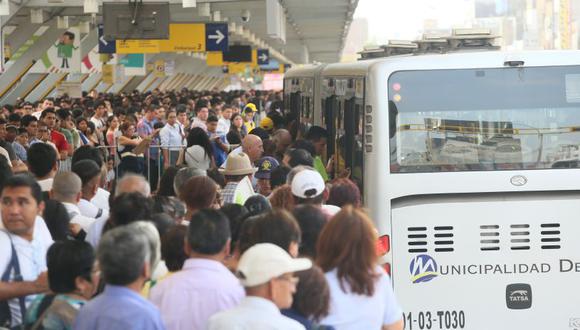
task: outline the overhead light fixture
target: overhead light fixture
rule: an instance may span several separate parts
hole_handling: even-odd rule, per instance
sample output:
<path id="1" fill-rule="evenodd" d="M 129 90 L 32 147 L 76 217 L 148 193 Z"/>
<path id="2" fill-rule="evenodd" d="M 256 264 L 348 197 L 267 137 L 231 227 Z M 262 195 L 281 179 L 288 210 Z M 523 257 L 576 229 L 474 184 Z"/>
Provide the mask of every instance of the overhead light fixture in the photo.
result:
<path id="1" fill-rule="evenodd" d="M 213 16 L 212 20 L 215 22 L 217 22 L 221 21 L 221 11 L 217 10 L 213 12 Z"/>
<path id="2" fill-rule="evenodd" d="M 204 17 L 209 17 L 211 16 L 211 12 L 210 3 L 205 2 L 207 3 L 202 3 L 197 7 L 198 9 L 198 15 Z"/>
<path id="3" fill-rule="evenodd" d="M 87 14 L 97 14 L 99 11 L 99 5 L 98 0 L 84 0 L 83 9 L 84 13 Z"/>
<path id="4" fill-rule="evenodd" d="M 10 7 L 9 0 L 0 0 L 0 16 L 6 16 L 10 14 Z"/>
<path id="5" fill-rule="evenodd" d="M 68 29 L 69 27 L 69 16 L 58 16 L 57 19 L 57 28 L 60 29 Z"/>
<path id="6" fill-rule="evenodd" d="M 30 12 L 31 24 L 42 24 L 44 21 L 44 14 L 43 9 L 32 9 L 31 7 Z"/>
<path id="7" fill-rule="evenodd" d="M 197 5 L 197 0 L 183 0 L 182 3 L 183 8 L 195 8 Z"/>

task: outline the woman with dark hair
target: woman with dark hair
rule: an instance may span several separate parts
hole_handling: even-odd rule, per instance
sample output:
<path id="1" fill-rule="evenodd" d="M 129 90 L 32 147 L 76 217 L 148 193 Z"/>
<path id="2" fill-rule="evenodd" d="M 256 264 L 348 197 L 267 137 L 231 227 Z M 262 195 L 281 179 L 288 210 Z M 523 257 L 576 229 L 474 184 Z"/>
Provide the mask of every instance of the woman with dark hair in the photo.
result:
<path id="1" fill-rule="evenodd" d="M 319 207 L 312 205 L 304 204 L 306 205 L 299 205 L 294 208 L 292 212 L 293 215 L 297 220 L 301 230 L 301 242 L 299 250 L 299 255 L 302 257 L 308 257 L 314 260 L 316 259 L 316 246 L 322 230 L 327 221 L 326 215 L 323 212 Z"/>
<path id="2" fill-rule="evenodd" d="M 402 330 L 403 326 L 402 312 L 395 298 L 390 279 L 386 272 L 378 264 L 378 257 L 375 249 L 377 240 L 377 234 L 369 217 L 361 209 L 356 209 L 351 206 L 346 206 L 326 224 L 321 233 L 317 245 L 317 255 L 316 262 L 324 272 L 330 288 L 331 298 L 331 309 L 329 315 L 322 320 L 322 324 L 327 324 L 342 329 L 369 329 Z"/>
<path id="3" fill-rule="evenodd" d="M 340 207 L 347 205 L 351 205 L 355 207 L 361 207 L 361 196 L 360 191 L 358 187 L 352 180 L 344 178 L 333 180 L 329 193 L 329 197 L 326 204 L 333 205 Z"/>
<path id="4" fill-rule="evenodd" d="M 246 136 L 248 132 L 246 130 L 242 116 L 239 113 L 232 116 L 230 129 L 227 135 L 226 134 L 226 139 L 230 145 L 234 145 L 241 144 L 242 140 Z"/>
<path id="5" fill-rule="evenodd" d="M 107 118 L 107 124 L 108 128 L 106 132 L 106 140 L 105 138 L 106 143 L 109 148 L 108 150 L 108 154 L 112 157 L 114 157 L 115 153 L 115 149 L 113 148 L 116 144 L 115 141 L 117 137 L 119 126 L 119 121 L 117 117 L 118 116 L 111 116 Z"/>
<path id="6" fill-rule="evenodd" d="M 79 117 L 81 118 L 76 119 L 76 126 L 79 133 L 81 145 L 93 145 L 88 136 L 90 135 L 89 128 L 89 120 L 83 117 Z"/>
<path id="7" fill-rule="evenodd" d="M 89 139 L 90 143 L 89 144 L 93 146 L 98 146 L 100 145 L 98 137 L 97 138 L 96 128 L 95 124 L 91 121 L 88 121 L 87 124 L 87 130 L 85 136 Z"/>
<path id="8" fill-rule="evenodd" d="M 201 127 L 196 127 L 190 131 L 187 137 L 187 147 L 184 153 L 184 158 L 185 164 L 189 167 L 197 168 L 203 170 L 208 170 L 214 164 L 213 157 L 213 152 L 211 142 L 206 132 Z"/>
<path id="9" fill-rule="evenodd" d="M 38 295 L 27 310 L 24 322 L 26 329 L 52 329 L 57 330 L 72 329 L 74 321 L 79 309 L 94 295 L 98 284 L 98 274 L 93 271 L 95 260 L 95 255 L 92 247 L 86 242 L 71 240 L 56 242 L 48 249 L 47 256 L 48 280 L 50 289 L 55 295 Z"/>
<path id="10" fill-rule="evenodd" d="M 187 233 L 187 227 L 182 225 L 177 225 L 170 228 L 161 238 L 161 254 L 162 260 L 164 260 L 168 270 L 168 275 L 181 270 L 185 261 L 188 257 L 184 249 L 184 244 Z"/>
<path id="11" fill-rule="evenodd" d="M 117 140 L 117 149 L 121 160 L 119 167 L 119 177 L 128 172 L 139 174 L 143 174 L 144 170 L 144 159 L 143 154 L 137 154 L 133 151 L 143 140 L 135 134 L 136 130 L 135 125 L 130 122 L 124 122 L 120 127 L 121 134 Z"/>
<path id="12" fill-rule="evenodd" d="M 161 177 L 156 194 L 158 196 L 163 196 L 170 197 L 175 196 L 174 185 L 174 180 L 179 168 L 174 166 L 171 166 L 165 169 Z"/>
<path id="13" fill-rule="evenodd" d="M 328 330 L 334 329 L 334 327 L 321 325 L 317 323 L 324 317 L 328 315 L 330 306 L 330 290 L 324 274 L 319 267 L 315 266 L 307 270 L 294 273 L 299 281 L 298 281 L 291 308 L 281 311 L 282 314 L 299 322 L 307 329 Z"/>

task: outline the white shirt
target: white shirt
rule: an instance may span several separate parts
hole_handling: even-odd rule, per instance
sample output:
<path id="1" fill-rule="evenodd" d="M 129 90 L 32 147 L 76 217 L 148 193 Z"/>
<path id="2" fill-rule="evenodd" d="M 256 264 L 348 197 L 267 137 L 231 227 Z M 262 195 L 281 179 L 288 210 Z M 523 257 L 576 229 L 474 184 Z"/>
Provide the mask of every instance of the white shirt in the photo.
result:
<path id="1" fill-rule="evenodd" d="M 8 151 L 5 148 L 1 147 L 0 148 L 0 155 L 6 158 L 7 161 L 7 165 L 8 163 L 9 167 L 13 167 L 12 165 L 12 161 L 10 159 Z"/>
<path id="2" fill-rule="evenodd" d="M 90 202 L 84 199 L 81 199 L 78 204 L 79 209 L 82 215 L 99 220 L 100 219 L 108 219 L 109 213 L 109 211 L 98 207 Z"/>
<path id="3" fill-rule="evenodd" d="M 105 124 L 106 123 L 102 120 L 104 119 L 97 118 L 93 116 L 93 117 L 90 118 L 90 121 L 95 125 L 96 129 L 98 129 L 102 128 Z"/>
<path id="4" fill-rule="evenodd" d="M 77 205 L 65 202 L 61 203 L 63 204 L 67 211 L 69 215 L 71 223 L 79 224 L 83 230 L 87 231 L 93 222 L 97 221 L 93 218 L 88 217 L 81 214 L 80 210 Z"/>
<path id="5" fill-rule="evenodd" d="M 37 182 L 41 188 L 41 191 L 46 192 L 51 190 L 52 188 L 54 178 L 48 178 L 47 179 L 41 180 L 37 180 Z"/>
<path id="6" fill-rule="evenodd" d="M 389 277 L 383 269 L 377 266 L 376 269 L 380 276 L 375 283 L 374 296 L 368 296 L 350 293 L 345 293 L 341 288 L 337 275 L 336 269 L 325 274 L 330 290 L 330 310 L 329 315 L 320 321 L 320 324 L 329 325 L 341 330 L 376 329 L 381 329 L 383 325 L 390 325 L 397 322 L 402 319 L 402 311 L 395 297 Z M 348 283 L 343 283 L 348 292 Z"/>
<path id="7" fill-rule="evenodd" d="M 217 134 L 220 135 L 226 135 L 229 131 L 231 125 L 231 121 L 227 119 L 221 118 L 218 121 L 218 125 L 216 131 Z"/>
<path id="8" fill-rule="evenodd" d="M 97 207 L 101 209 L 109 211 L 108 210 L 110 209 L 109 204 L 109 202 L 110 192 L 104 189 L 99 187 L 95 196 L 92 198 L 90 202 Z"/>
<path id="9" fill-rule="evenodd" d="M 198 145 L 194 145 L 186 149 L 185 154 L 185 162 L 188 167 L 199 168 L 197 169 L 205 170 L 209 169 L 211 165 L 211 160 L 206 153 L 204 148 Z"/>
<path id="10" fill-rule="evenodd" d="M 159 134 L 161 142 L 161 148 L 168 149 L 172 151 L 179 151 L 183 144 L 183 139 L 181 133 L 182 132 L 180 127 L 177 123 L 172 126 L 167 124 L 161 129 Z"/>
<path id="11" fill-rule="evenodd" d="M 44 245 L 48 248 L 52 245 L 53 241 L 51 234 L 43 218 L 37 215 L 35 221 L 34 235 L 35 239 L 38 238 L 42 243 Z M 5 229 L 2 220 L 1 213 L 0 216 L 0 229 Z"/>
<path id="12" fill-rule="evenodd" d="M 274 329 L 281 330 L 300 330 L 306 329 L 300 323 L 281 314 L 277 306 L 272 302 L 263 298 L 253 296 L 249 296 L 244 298 L 238 306 L 232 309 L 222 312 L 216 314 L 209 319 L 208 330 L 270 330 Z"/>
<path id="13" fill-rule="evenodd" d="M 203 130 L 207 132 L 207 127 L 206 122 L 201 120 L 197 117 L 195 117 L 192 122 L 191 129 L 198 127 L 202 128 Z"/>
<path id="14" fill-rule="evenodd" d="M 105 223 L 106 225 L 107 219 L 105 218 L 100 218 L 95 221 L 89 226 L 88 230 L 86 230 L 87 234 L 85 240 L 89 243 L 96 249 L 100 240 Z"/>
<path id="15" fill-rule="evenodd" d="M 10 242 L 11 237 L 17 254 L 21 273 L 23 281 L 35 281 L 41 273 L 47 270 L 46 261 L 46 253 L 49 247 L 52 243 L 52 240 L 48 241 L 40 235 L 38 228 L 42 227 L 38 216 L 35 221 L 33 236 L 33 241 L 28 241 L 18 236 L 4 232 L 0 233 L 0 261 L 0 275 L 4 273 L 9 263 L 12 256 Z M 9 302 L 12 318 L 12 327 L 21 323 L 22 317 L 20 310 L 19 299 L 11 299 Z M 29 306 L 34 299 L 36 295 L 30 295 L 25 297 L 25 305 Z M 40 221 L 44 224 L 44 219 Z"/>

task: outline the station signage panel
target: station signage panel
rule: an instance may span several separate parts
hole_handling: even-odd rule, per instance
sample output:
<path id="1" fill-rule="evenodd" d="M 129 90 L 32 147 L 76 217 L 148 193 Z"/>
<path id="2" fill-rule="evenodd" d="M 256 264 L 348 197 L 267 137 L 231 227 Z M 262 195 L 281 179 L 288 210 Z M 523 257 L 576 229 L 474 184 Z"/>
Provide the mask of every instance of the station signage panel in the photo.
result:
<path id="1" fill-rule="evenodd" d="M 159 40 L 116 40 L 116 49 L 118 54 L 136 54 L 141 53 L 145 54 L 160 53 L 160 45 Z"/>
<path id="2" fill-rule="evenodd" d="M 224 23 L 207 23 L 205 25 L 206 51 L 221 51 L 223 52 L 228 50 L 228 25 Z"/>
<path id="3" fill-rule="evenodd" d="M 223 53 L 221 52 L 208 52 L 206 55 L 206 65 L 212 67 L 220 67 L 224 65 L 223 57 Z"/>
<path id="4" fill-rule="evenodd" d="M 160 52 L 203 52 L 206 48 L 206 33 L 205 24 L 170 24 L 170 38 L 167 40 L 160 40 Z"/>
<path id="5" fill-rule="evenodd" d="M 108 40 L 110 41 L 105 40 L 104 35 L 104 28 L 102 24 L 101 23 L 98 27 L 98 53 L 105 54 L 112 54 L 116 53 L 116 41 L 114 40 Z"/>
<path id="6" fill-rule="evenodd" d="M 228 28 L 227 24 L 219 23 L 175 23 L 169 25 L 170 37 L 166 40 L 116 40 L 116 51 L 120 54 L 143 53 L 182 52 L 226 51 L 228 48 Z"/>
<path id="7" fill-rule="evenodd" d="M 268 65 L 270 60 L 269 50 L 267 49 L 258 49 L 257 52 L 257 64 L 260 65 Z"/>

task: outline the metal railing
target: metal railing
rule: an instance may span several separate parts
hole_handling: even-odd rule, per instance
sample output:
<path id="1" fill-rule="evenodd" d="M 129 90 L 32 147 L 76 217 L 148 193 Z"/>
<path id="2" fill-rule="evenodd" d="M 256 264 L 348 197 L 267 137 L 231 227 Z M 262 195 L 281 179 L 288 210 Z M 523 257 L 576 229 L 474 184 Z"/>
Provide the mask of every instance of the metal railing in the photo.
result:
<path id="1" fill-rule="evenodd" d="M 184 145 L 174 145 L 168 146 L 152 145 L 144 153 L 136 156 L 137 158 L 141 158 L 143 160 L 144 172 L 135 174 L 142 174 L 148 181 L 155 188 L 164 171 L 164 166 L 163 149 L 168 149 L 170 158 L 169 162 L 170 166 L 175 166 L 178 160 L 179 154 L 179 150 L 185 150 L 186 146 Z M 119 178 L 120 170 L 120 165 L 122 161 L 121 153 L 118 152 L 119 146 L 97 146 L 96 148 L 100 150 L 106 163 L 108 168 L 108 163 L 110 159 L 113 159 L 113 168 L 115 172 L 115 178 Z M 157 156 L 152 159 L 152 154 Z M 153 180 L 157 182 L 152 182 Z"/>

